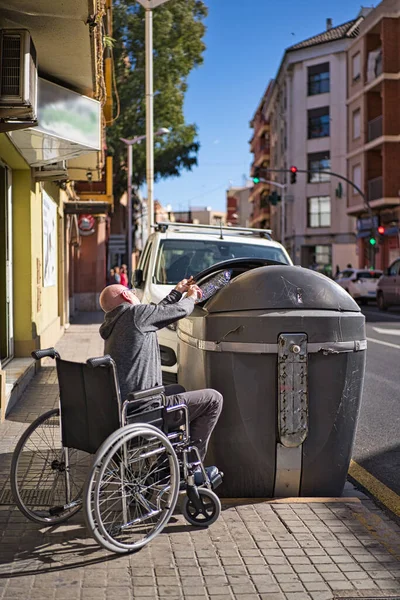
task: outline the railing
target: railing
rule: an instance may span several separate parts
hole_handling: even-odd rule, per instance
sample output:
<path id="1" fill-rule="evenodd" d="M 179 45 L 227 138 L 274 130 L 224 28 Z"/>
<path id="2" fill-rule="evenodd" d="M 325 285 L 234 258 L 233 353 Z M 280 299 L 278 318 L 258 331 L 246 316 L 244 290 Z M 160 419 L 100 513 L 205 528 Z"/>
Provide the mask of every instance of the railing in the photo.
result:
<path id="1" fill-rule="evenodd" d="M 383 117 L 381 114 L 380 116 L 368 122 L 368 141 L 371 141 L 380 137 L 383 135 Z"/>
<path id="2" fill-rule="evenodd" d="M 372 201 L 380 199 L 383 197 L 383 177 L 381 176 L 376 178 L 375 178 L 368 181 L 368 197 L 369 201 Z"/>

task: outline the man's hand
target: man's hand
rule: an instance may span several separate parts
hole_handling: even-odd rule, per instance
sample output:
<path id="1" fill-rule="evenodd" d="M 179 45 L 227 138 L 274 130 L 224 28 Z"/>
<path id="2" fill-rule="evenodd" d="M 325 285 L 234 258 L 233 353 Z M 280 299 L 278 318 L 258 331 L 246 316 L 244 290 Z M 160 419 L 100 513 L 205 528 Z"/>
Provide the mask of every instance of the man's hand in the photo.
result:
<path id="1" fill-rule="evenodd" d="M 181 281 L 176 285 L 175 290 L 181 293 L 182 294 L 189 291 L 190 286 L 194 284 L 193 276 L 192 276 L 188 279 L 184 279 Z"/>
<path id="2" fill-rule="evenodd" d="M 189 288 L 187 292 L 187 296 L 188 298 L 192 298 L 195 302 L 201 299 L 202 295 L 203 295 L 201 290 L 197 285 L 193 284 L 189 286 Z"/>

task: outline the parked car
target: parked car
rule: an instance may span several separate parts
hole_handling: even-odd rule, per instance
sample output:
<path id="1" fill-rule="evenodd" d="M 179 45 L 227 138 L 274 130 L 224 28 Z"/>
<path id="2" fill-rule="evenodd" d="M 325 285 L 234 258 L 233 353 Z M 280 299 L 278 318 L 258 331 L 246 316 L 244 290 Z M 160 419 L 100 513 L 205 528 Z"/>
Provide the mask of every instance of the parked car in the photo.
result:
<path id="1" fill-rule="evenodd" d="M 280 263 L 293 265 L 287 252 L 281 244 L 272 240 L 267 231 L 244 228 L 210 226 L 174 223 L 159 223 L 148 239 L 138 265 L 138 269 L 134 272 L 132 282 L 142 303 L 159 302 L 183 279 L 201 272 L 217 263 L 230 259 L 243 258 L 255 258 L 271 260 Z M 169 384 L 177 382 L 177 344 L 176 323 L 163 329 L 158 332 L 164 381 Z"/>
<path id="2" fill-rule="evenodd" d="M 371 300 L 375 300 L 377 296 L 377 283 L 382 274 L 382 270 L 373 270 L 349 268 L 339 273 L 335 280 L 343 288 L 356 300 L 360 301 L 361 304 L 366 304 Z"/>
<path id="3" fill-rule="evenodd" d="M 377 300 L 379 309 L 383 311 L 387 310 L 388 307 L 394 305 L 400 305 L 400 258 L 399 256 L 384 273 L 378 281 L 377 290 Z"/>

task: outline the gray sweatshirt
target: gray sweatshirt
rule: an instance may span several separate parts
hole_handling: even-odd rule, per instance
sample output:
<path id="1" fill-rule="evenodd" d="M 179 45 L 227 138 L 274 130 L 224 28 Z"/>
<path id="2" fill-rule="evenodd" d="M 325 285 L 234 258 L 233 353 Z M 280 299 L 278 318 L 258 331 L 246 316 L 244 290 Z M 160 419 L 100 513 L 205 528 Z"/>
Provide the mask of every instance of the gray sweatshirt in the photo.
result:
<path id="1" fill-rule="evenodd" d="M 123 303 L 105 315 L 104 321 L 100 328 L 100 335 L 105 341 L 104 352 L 112 357 L 116 361 L 122 401 L 126 399 L 129 392 L 148 389 L 162 384 L 161 362 L 157 334 L 158 330 L 190 314 L 194 307 L 194 300 L 190 298 L 181 299 L 183 294 L 173 289 L 170 294 L 157 305 L 153 304 L 135 304 Z"/>

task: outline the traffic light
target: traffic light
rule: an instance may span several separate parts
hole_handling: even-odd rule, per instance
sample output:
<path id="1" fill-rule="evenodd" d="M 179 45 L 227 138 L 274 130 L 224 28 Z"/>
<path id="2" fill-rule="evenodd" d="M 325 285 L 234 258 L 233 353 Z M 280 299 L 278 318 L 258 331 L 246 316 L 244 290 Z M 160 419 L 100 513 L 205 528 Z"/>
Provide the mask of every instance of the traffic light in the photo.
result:
<path id="1" fill-rule="evenodd" d="M 290 175 L 290 182 L 291 184 L 295 184 L 296 182 L 297 172 L 298 170 L 296 166 L 291 166 L 290 169 L 291 174 Z"/>
<path id="2" fill-rule="evenodd" d="M 256 167 L 253 171 L 253 175 L 252 179 L 254 184 L 256 184 L 260 183 L 261 177 L 261 172 L 260 167 Z"/>
<path id="3" fill-rule="evenodd" d="M 377 242 L 374 236 L 371 236 L 369 240 L 369 244 L 374 247 L 375 246 Z"/>
<path id="4" fill-rule="evenodd" d="M 281 198 L 276 191 L 273 191 L 269 196 L 269 200 L 271 205 L 275 206 L 280 202 Z"/>
<path id="5" fill-rule="evenodd" d="M 385 227 L 381 225 L 382 226 L 379 226 L 377 230 L 380 235 L 384 235 L 385 231 Z"/>

